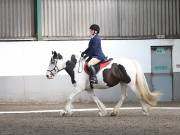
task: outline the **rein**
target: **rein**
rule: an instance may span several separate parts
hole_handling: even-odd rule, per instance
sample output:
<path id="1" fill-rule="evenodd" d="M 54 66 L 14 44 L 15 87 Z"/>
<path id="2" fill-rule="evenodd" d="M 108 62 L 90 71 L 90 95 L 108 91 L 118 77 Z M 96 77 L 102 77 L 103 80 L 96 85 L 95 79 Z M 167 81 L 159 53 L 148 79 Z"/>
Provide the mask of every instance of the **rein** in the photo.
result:
<path id="1" fill-rule="evenodd" d="M 83 61 L 82 63 L 83 57 L 80 57 L 80 58 L 78 62 L 78 73 L 82 73 L 83 69 Z M 80 69 L 81 69 L 81 70 L 80 71 Z"/>
<path id="2" fill-rule="evenodd" d="M 53 72 L 53 71 L 57 72 L 55 71 L 59 72 L 65 69 L 66 68 L 61 68 L 63 69 L 59 70 L 56 64 L 52 70 L 46 70 L 48 71 L 53 75 L 54 75 Z"/>

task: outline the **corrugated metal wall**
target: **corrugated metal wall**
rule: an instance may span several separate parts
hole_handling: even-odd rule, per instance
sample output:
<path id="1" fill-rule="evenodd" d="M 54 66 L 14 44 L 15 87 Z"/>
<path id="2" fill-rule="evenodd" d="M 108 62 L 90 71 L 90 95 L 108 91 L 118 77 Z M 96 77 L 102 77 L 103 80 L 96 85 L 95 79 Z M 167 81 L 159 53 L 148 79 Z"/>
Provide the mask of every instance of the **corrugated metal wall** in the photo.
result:
<path id="1" fill-rule="evenodd" d="M 133 37 L 148 38 L 153 38 L 159 35 L 164 35 L 171 38 L 180 38 L 180 0 L 42 0 L 42 36 L 49 39 L 54 38 L 61 39 L 69 38 L 71 39 L 76 38 L 80 38 L 80 39 L 88 37 L 88 28 L 91 24 L 96 23 L 100 25 L 101 29 L 101 36 L 105 38 L 129 38 Z M 27 38 L 35 36 L 34 11 L 34 0 L 0 0 L 0 39 L 13 38 Z"/>
<path id="2" fill-rule="evenodd" d="M 42 35 L 44 36 L 48 36 L 53 37 L 51 36 L 60 37 L 58 36 L 65 37 L 87 37 L 88 35 L 88 28 L 90 24 L 94 23 L 98 23 L 101 27 L 103 33 L 101 34 L 104 36 L 118 36 L 118 30 L 117 32 L 118 26 L 117 4 L 117 0 L 43 0 L 42 13 L 43 22 Z"/>
<path id="3" fill-rule="evenodd" d="M 47 37 L 66 37 L 75 38 L 79 37 L 82 38 L 88 36 L 88 28 L 90 24 L 94 23 L 98 23 L 101 28 L 101 36 L 110 38 L 133 37 L 152 37 L 158 35 L 174 36 L 175 37 L 180 36 L 180 4 L 179 0 L 42 0 L 42 16 L 43 20 L 42 29 L 42 36 Z"/>
<path id="4" fill-rule="evenodd" d="M 0 0 L 0 39 L 13 38 L 28 38 L 33 36 L 34 34 L 34 0 Z"/>
<path id="5" fill-rule="evenodd" d="M 169 36 L 173 35 L 175 36 L 179 35 L 180 37 L 180 1 L 178 0 L 119 0 L 119 4 L 120 14 L 119 18 L 120 22 L 120 36 L 146 36 L 161 35 L 165 35 Z"/>

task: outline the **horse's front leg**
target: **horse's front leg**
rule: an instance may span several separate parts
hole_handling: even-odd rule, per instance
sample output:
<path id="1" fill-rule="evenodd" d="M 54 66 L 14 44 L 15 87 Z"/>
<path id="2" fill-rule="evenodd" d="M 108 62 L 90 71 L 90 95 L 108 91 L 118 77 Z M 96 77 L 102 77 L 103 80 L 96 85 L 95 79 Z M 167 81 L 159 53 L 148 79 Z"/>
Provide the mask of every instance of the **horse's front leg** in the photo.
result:
<path id="1" fill-rule="evenodd" d="M 77 86 L 75 86 L 73 91 L 67 99 L 67 100 L 65 108 L 65 112 L 61 115 L 65 116 L 63 115 L 67 115 L 71 116 L 72 114 L 72 103 L 75 96 L 76 96 L 83 91 L 83 89 Z"/>
<path id="2" fill-rule="evenodd" d="M 95 94 L 93 89 L 92 91 L 88 91 L 91 95 L 94 101 L 97 105 L 100 112 L 99 113 L 100 116 L 106 116 L 107 115 L 107 111 L 105 105 L 100 101 L 96 95 Z"/>
<path id="3" fill-rule="evenodd" d="M 113 109 L 112 113 L 111 111 L 111 116 L 115 116 L 118 115 L 120 107 L 121 107 L 124 101 L 127 96 L 127 85 L 125 84 L 121 84 L 121 97 L 117 104 L 116 105 Z"/>

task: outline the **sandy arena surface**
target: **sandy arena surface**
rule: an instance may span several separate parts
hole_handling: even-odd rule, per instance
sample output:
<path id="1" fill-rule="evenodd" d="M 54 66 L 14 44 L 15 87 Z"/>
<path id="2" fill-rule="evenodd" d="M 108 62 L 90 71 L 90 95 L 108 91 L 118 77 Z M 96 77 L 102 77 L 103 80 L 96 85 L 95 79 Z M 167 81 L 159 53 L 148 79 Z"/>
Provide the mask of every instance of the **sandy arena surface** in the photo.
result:
<path id="1" fill-rule="evenodd" d="M 149 116 L 144 116 L 141 111 L 142 110 L 137 109 L 129 110 L 120 110 L 118 117 L 110 117 L 109 115 L 105 117 L 100 117 L 97 115 L 98 111 L 92 111 L 74 112 L 73 117 L 61 117 L 59 112 L 32 113 L 24 114 L 0 114 L 0 135 L 180 135 L 180 109 L 152 109 Z M 26 104 L 22 105 L 4 104 L 0 104 L 0 112 L 15 111 L 45 110 L 63 109 L 63 105 L 52 104 L 46 105 L 40 104 L 42 105 L 32 105 Z M 92 108 L 97 107 L 93 104 L 75 104 L 75 108 Z M 180 103 L 164 103 L 157 106 L 174 107 L 180 107 Z M 126 104 L 122 107 L 134 107 L 140 105 L 132 104 Z M 107 104 L 107 107 L 113 107 L 113 104 Z"/>

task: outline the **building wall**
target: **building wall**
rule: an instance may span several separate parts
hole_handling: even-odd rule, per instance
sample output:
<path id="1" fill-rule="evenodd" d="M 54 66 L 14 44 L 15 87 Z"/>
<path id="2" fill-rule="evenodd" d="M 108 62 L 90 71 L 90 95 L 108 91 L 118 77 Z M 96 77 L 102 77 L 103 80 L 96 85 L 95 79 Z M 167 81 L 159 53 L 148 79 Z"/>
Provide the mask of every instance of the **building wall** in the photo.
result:
<path id="1" fill-rule="evenodd" d="M 173 75 L 173 82 L 174 96 L 175 101 L 176 100 L 180 100 L 180 82 L 179 84 L 180 80 L 180 73 L 179 72 L 175 72 Z"/>
<path id="2" fill-rule="evenodd" d="M 34 35 L 35 37 L 34 30 L 34 1 L 32 0 L 0 0 L 0 40 L 15 39 L 28 39 L 33 37 Z"/>
<path id="3" fill-rule="evenodd" d="M 180 56 L 180 51 L 179 53 L 180 47 L 179 40 L 175 40 L 175 42 L 173 42 L 177 45 L 173 47 L 173 51 L 174 49 L 173 54 L 173 58 L 174 56 L 177 60 L 178 61 L 174 60 L 173 63 L 174 70 L 173 79 L 174 79 L 173 82 L 174 95 L 174 99 L 176 99 L 180 100 L 180 82 L 179 84 L 180 80 L 180 66 L 179 62 L 180 64 L 180 58 L 179 60 Z"/>
<path id="4" fill-rule="evenodd" d="M 101 29 L 101 35 L 105 38 L 133 38 L 131 37 L 138 38 L 176 38 L 180 36 L 180 4 L 179 0 L 67 0 L 61 0 L 57 1 L 51 0 L 42 0 L 42 37 L 49 39 L 71 38 L 84 38 L 88 36 L 88 28 L 91 24 L 96 23 L 100 25 Z"/>
<path id="5" fill-rule="evenodd" d="M 88 29 L 91 24 L 96 23 L 100 25 L 101 29 L 101 34 L 104 39 L 121 39 L 125 38 L 127 39 L 131 38 L 138 39 L 146 38 L 144 39 L 161 38 L 174 38 L 172 39 L 180 38 L 180 4 L 179 0 L 0 0 L 0 40 L 22 40 L 42 39 L 55 40 L 66 39 L 70 40 L 77 39 L 84 39 L 88 38 Z"/>
<path id="6" fill-rule="evenodd" d="M 80 54 L 80 51 L 82 51 L 87 47 L 88 41 L 84 40 L 85 41 L 51 41 L 11 42 L 0 42 L 0 60 L 1 64 L 0 69 L 0 99 L 1 103 L 10 102 L 59 102 L 57 103 L 63 102 L 73 89 L 69 76 L 64 71 L 60 73 L 58 77 L 53 80 L 47 80 L 45 76 L 51 55 L 51 51 L 54 50 L 61 53 L 65 57 L 69 58 L 70 54 Z M 179 88 L 180 76 L 180 66 L 179 68 L 180 61 L 179 56 L 180 58 L 180 40 L 175 40 L 102 40 L 102 46 L 104 51 L 107 56 L 115 58 L 116 57 L 126 57 L 135 59 L 139 61 L 144 71 L 151 88 L 151 80 L 150 82 L 151 74 L 151 46 L 164 46 L 169 45 L 173 46 L 173 67 L 174 79 L 173 84 L 174 100 L 180 100 L 180 92 Z M 107 102 L 118 101 L 120 92 L 118 86 L 109 90 L 96 90 L 96 93 L 101 100 Z M 77 97 L 75 101 L 79 101 L 88 102 L 92 100 L 85 91 L 79 96 Z M 128 100 L 137 100 L 133 93 L 129 89 L 128 96 Z"/>

